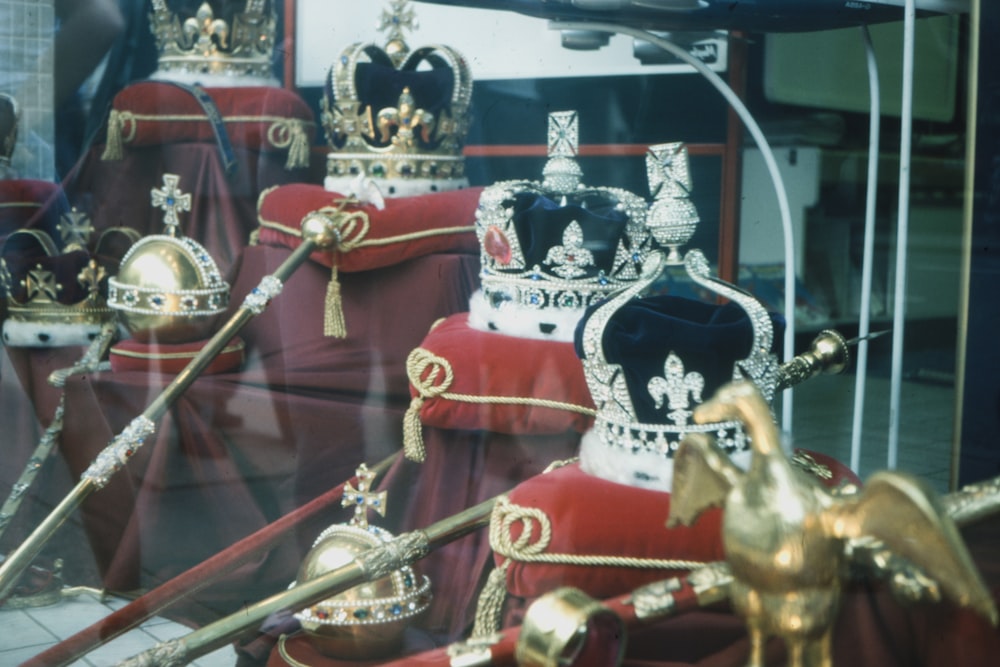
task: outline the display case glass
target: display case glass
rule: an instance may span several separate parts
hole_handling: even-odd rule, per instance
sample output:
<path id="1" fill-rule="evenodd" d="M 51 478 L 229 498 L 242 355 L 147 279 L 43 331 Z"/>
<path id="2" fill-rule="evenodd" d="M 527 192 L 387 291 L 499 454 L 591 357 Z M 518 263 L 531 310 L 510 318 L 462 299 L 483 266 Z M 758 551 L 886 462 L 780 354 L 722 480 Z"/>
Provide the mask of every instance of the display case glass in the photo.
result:
<path id="1" fill-rule="evenodd" d="M 389 0 L 368 3 L 316 0 L 0 0 L 0 446 L 0 626 L 26 629 L 0 636 L 0 664 L 382 665 L 664 665 L 991 664 L 996 654 L 998 408 L 993 330 L 996 74 L 987 71 L 1000 12 L 978 0 L 902 0 L 726 3 L 714 0 Z"/>

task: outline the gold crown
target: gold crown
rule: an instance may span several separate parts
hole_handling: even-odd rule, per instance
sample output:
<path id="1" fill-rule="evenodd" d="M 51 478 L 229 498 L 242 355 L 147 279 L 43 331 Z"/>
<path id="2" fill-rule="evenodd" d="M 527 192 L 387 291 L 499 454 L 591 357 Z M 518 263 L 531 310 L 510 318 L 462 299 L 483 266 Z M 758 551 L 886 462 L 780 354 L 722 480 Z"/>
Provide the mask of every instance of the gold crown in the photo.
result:
<path id="1" fill-rule="evenodd" d="M 61 249 L 46 231 L 31 229 L 18 230 L 7 238 L 0 252 L 0 283 L 8 304 L 8 317 L 3 326 L 4 343 L 13 346 L 49 347 L 87 344 L 114 315 L 106 303 L 107 279 L 121 255 L 140 236 L 133 229 L 113 228 L 101 234 L 91 250 L 86 246 L 93 232 L 89 217 L 73 208 L 62 217 L 57 227 L 62 241 Z"/>
<path id="2" fill-rule="evenodd" d="M 217 75 L 234 78 L 252 77 L 273 81 L 272 62 L 276 20 L 273 0 L 246 0 L 244 11 L 233 13 L 231 26 L 221 16 L 217 18 L 211 4 L 203 1 L 193 17 L 181 18 L 169 9 L 166 0 L 152 0 L 153 10 L 150 16 L 150 28 L 156 40 L 159 56 L 158 74 Z"/>
<path id="3" fill-rule="evenodd" d="M 383 11 L 379 27 L 386 35 L 386 46 L 358 42 L 347 47 L 330 69 L 325 87 L 321 116 L 331 150 L 327 164 L 327 189 L 335 190 L 359 175 L 380 179 L 396 179 L 412 184 L 422 180 L 428 181 L 426 190 L 455 189 L 466 184 L 462 148 L 467 131 L 472 88 L 471 71 L 464 56 L 445 45 L 429 45 L 411 51 L 404 38 L 404 31 L 416 28 L 416 18 L 407 0 L 391 0 L 389 8 Z M 388 194 L 419 194 L 415 192 L 392 192 Z M 430 69 L 417 70 L 420 65 L 429 65 Z"/>

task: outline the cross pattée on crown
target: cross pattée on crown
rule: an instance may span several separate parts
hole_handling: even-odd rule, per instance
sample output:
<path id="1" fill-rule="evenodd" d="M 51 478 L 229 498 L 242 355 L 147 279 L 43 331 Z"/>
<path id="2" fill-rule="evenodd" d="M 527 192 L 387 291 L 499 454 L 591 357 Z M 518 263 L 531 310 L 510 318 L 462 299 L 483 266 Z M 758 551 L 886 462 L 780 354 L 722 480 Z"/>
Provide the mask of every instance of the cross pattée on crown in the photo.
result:
<path id="1" fill-rule="evenodd" d="M 654 197 L 658 198 L 667 197 L 688 197 L 692 187 L 686 145 L 682 142 L 673 142 L 649 147 L 646 158 L 647 176 L 650 190 Z"/>
<path id="2" fill-rule="evenodd" d="M 578 115 L 576 111 L 562 111 L 549 113 L 548 134 L 548 157 L 574 157 L 578 154 L 579 134 Z"/>
<path id="3" fill-rule="evenodd" d="M 375 493 L 371 491 L 371 486 L 376 476 L 375 472 L 369 470 L 365 464 L 361 464 L 356 470 L 357 488 L 348 481 L 345 485 L 342 501 L 342 507 L 355 506 L 354 515 L 350 521 L 350 525 L 364 528 L 368 527 L 367 513 L 370 508 L 385 517 L 387 491 Z"/>
<path id="4" fill-rule="evenodd" d="M 164 222 L 170 235 L 178 236 L 177 229 L 179 222 L 178 212 L 190 212 L 192 200 L 190 193 L 184 193 L 178 188 L 179 176 L 174 174 L 163 174 L 164 185 L 162 189 L 152 189 L 151 194 L 152 206 L 162 209 L 165 213 Z"/>

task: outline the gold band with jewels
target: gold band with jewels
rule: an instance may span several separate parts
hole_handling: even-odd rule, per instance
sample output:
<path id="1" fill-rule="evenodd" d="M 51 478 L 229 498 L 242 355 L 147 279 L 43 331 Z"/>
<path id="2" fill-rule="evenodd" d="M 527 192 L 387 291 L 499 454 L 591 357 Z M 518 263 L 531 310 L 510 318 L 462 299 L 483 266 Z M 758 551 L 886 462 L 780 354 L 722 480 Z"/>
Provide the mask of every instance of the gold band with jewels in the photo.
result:
<path id="1" fill-rule="evenodd" d="M 625 642 L 625 630 L 623 620 L 607 607 L 577 589 L 568 587 L 558 589 L 539 598 L 527 610 L 515 651 L 516 663 L 521 667 L 570 667 L 581 663 L 581 659 L 595 651 L 606 653 L 603 660 L 591 664 L 620 665 L 624 656 Z"/>

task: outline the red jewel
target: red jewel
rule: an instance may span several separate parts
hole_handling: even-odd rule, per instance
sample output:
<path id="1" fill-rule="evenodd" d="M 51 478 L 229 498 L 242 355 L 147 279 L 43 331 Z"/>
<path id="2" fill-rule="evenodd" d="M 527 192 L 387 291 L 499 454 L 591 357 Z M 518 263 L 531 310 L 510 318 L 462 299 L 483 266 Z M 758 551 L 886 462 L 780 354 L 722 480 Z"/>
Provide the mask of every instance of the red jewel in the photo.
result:
<path id="1" fill-rule="evenodd" d="M 570 254 L 566 256 L 567 261 L 570 263 L 576 262 L 575 261 L 575 255 L 571 254 Z"/>
<path id="2" fill-rule="evenodd" d="M 512 258 L 512 252 L 509 241 L 501 230 L 493 224 L 487 230 L 484 236 L 483 243 L 484 248 L 487 254 L 494 259 L 501 265 L 506 265 L 510 263 Z"/>

